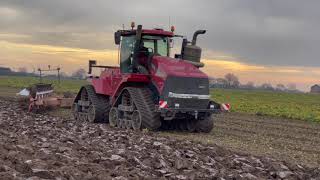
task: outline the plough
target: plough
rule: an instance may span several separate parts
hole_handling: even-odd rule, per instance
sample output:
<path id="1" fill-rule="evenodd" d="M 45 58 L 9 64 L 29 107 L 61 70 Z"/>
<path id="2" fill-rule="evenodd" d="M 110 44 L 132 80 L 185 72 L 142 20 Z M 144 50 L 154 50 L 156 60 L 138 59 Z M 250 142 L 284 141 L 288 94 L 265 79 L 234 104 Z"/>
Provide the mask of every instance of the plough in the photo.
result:
<path id="1" fill-rule="evenodd" d="M 73 102 L 74 98 L 68 97 L 61 97 L 54 94 L 54 89 L 52 85 L 53 84 L 38 83 L 33 85 L 29 87 L 22 90 L 17 94 L 21 96 L 27 97 L 29 102 L 28 107 L 28 112 L 35 112 L 44 111 L 45 109 L 59 107 L 66 108 L 71 107 Z"/>

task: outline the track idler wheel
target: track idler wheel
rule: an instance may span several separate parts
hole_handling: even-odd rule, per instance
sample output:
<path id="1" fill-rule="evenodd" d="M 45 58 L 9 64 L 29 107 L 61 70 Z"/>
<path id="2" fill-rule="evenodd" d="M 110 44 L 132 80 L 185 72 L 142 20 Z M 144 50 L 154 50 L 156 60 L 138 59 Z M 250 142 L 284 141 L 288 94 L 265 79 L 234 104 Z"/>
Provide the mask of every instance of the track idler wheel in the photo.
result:
<path id="1" fill-rule="evenodd" d="M 116 127 L 119 120 L 119 113 L 117 108 L 115 107 L 111 108 L 111 109 L 109 113 L 109 122 L 111 127 Z"/>
<path id="2" fill-rule="evenodd" d="M 91 104 L 88 109 L 87 116 L 87 117 L 90 122 L 94 122 L 96 118 L 96 113 L 95 106 Z"/>
<path id="3" fill-rule="evenodd" d="M 142 120 L 140 112 L 137 110 L 135 110 L 132 115 L 132 127 L 134 130 L 138 130 L 141 129 L 142 124 Z"/>

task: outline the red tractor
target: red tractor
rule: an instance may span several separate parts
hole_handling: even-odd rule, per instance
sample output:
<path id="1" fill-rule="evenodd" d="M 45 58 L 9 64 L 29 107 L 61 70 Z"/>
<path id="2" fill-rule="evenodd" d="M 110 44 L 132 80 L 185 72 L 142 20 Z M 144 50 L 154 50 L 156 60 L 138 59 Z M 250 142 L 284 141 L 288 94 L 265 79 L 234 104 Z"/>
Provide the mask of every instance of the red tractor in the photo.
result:
<path id="1" fill-rule="evenodd" d="M 197 36 L 206 32 L 205 30 L 195 31 L 192 42 L 183 39 L 181 54 L 176 54 L 174 59 L 169 56 L 173 37 L 181 37 L 183 36 L 174 35 L 173 31 L 165 31 L 161 29 L 143 29 L 140 24 L 137 29 L 125 30 L 118 30 L 115 34 L 115 44 L 119 46 L 120 52 L 120 67 L 106 66 L 100 66 L 96 64 L 96 61 L 90 60 L 88 74 L 92 74 L 92 68 L 104 68 L 99 77 L 89 76 L 91 84 L 82 87 L 76 97 L 73 107 L 73 114 L 75 119 L 94 122 L 109 122 L 110 126 L 137 130 L 145 128 L 152 130 L 165 129 L 177 129 L 192 132 L 211 132 L 213 125 L 212 114 L 220 111 L 220 105 L 210 100 L 208 76 L 198 69 L 204 65 L 200 62 L 201 54 L 201 49 L 196 44 Z"/>

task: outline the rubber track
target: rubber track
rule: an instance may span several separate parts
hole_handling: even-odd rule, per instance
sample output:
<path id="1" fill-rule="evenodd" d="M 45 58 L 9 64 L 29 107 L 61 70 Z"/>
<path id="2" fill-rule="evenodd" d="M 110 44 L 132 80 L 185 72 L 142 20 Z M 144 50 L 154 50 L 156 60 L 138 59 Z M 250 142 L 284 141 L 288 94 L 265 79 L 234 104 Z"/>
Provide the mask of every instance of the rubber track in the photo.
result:
<path id="1" fill-rule="evenodd" d="M 214 124 L 213 123 L 213 116 L 211 115 L 202 120 L 198 120 L 196 124 L 196 130 L 199 132 L 209 133 L 213 128 Z"/>
<path id="2" fill-rule="evenodd" d="M 157 130 L 161 125 L 160 114 L 155 111 L 155 105 L 152 99 L 152 95 L 151 91 L 147 88 L 139 88 L 129 87 L 125 89 L 130 93 L 130 94 L 136 106 L 142 117 L 142 124 L 143 128 L 147 128 L 151 130 Z"/>
<path id="3" fill-rule="evenodd" d="M 111 105 L 109 97 L 104 95 L 97 95 L 99 100 L 100 100 L 100 104 L 99 107 L 100 105 L 103 109 L 102 122 L 109 123 L 109 114 L 111 107 Z"/>
<path id="4" fill-rule="evenodd" d="M 84 88 L 87 92 L 90 100 L 94 106 L 96 111 L 96 113 L 94 123 L 100 123 L 105 121 L 108 120 L 108 114 L 110 109 L 110 105 L 106 97 L 105 97 L 101 95 L 97 95 L 95 91 L 93 86 L 91 85 L 88 85 L 84 86 Z"/>

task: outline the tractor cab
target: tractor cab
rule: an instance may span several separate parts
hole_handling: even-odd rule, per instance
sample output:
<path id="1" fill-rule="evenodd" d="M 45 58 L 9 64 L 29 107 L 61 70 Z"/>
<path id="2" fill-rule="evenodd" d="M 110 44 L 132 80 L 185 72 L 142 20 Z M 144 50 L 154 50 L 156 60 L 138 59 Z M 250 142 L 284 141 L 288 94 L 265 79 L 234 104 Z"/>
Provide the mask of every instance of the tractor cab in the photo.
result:
<path id="1" fill-rule="evenodd" d="M 150 61 L 153 56 L 158 56 L 169 57 L 170 53 L 170 43 L 173 36 L 173 32 L 167 31 L 160 29 L 153 29 L 151 30 L 147 29 L 143 29 L 140 24 L 137 29 L 127 30 L 120 30 L 115 33 L 115 43 L 119 46 L 120 52 L 120 69 L 121 73 L 139 73 L 148 74 L 148 69 Z"/>
<path id="2" fill-rule="evenodd" d="M 166 31 L 162 29 L 142 29 L 142 25 L 138 25 L 137 29 L 134 29 L 134 24 L 132 24 L 132 30 L 118 30 L 115 34 L 115 44 L 119 45 L 120 52 L 120 69 L 121 73 L 137 73 L 148 74 L 151 61 L 153 56 L 157 56 L 168 57 L 167 59 L 175 60 L 182 60 L 193 65 L 199 69 L 205 65 L 201 62 L 200 63 L 202 50 L 196 44 L 197 39 L 198 35 L 206 33 L 206 30 L 199 30 L 194 33 L 192 41 L 188 41 L 188 39 L 183 36 L 179 35 L 174 35 L 174 26 L 171 27 L 171 31 Z M 173 37 L 178 37 L 183 38 L 180 54 L 175 54 L 175 58 L 169 58 L 170 54 L 170 48 L 172 47 Z"/>

